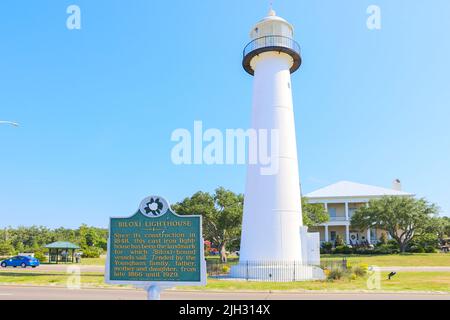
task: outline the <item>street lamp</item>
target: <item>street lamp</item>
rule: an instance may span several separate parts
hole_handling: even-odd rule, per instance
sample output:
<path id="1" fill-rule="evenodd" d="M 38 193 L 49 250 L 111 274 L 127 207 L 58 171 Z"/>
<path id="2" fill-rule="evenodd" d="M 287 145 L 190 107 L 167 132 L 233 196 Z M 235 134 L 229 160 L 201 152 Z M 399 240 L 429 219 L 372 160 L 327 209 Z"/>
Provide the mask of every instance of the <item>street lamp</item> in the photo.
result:
<path id="1" fill-rule="evenodd" d="M 0 125 L 3 124 L 11 125 L 17 127 L 19 126 L 19 124 L 15 122 L 9 121 L 0 121 Z"/>

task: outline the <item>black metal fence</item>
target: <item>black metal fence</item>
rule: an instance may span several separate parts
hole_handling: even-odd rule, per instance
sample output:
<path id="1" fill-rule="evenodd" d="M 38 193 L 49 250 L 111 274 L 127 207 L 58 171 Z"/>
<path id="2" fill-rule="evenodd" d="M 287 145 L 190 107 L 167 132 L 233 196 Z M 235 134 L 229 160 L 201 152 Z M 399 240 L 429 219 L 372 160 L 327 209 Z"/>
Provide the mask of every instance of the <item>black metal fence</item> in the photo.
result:
<path id="1" fill-rule="evenodd" d="M 332 270 L 337 269 L 346 270 L 349 266 L 346 257 L 342 259 L 323 259 L 318 263 L 308 263 L 296 261 L 233 261 L 226 263 L 216 260 L 211 260 L 207 261 L 207 272 L 209 276 L 229 276 L 236 278 L 244 279 L 248 281 L 254 280 L 263 281 L 298 281 L 312 279 L 323 279 L 324 275 L 323 270 Z"/>
<path id="2" fill-rule="evenodd" d="M 329 270 L 338 269 L 347 270 L 350 266 L 348 262 L 346 257 L 345 257 L 341 259 L 321 259 L 320 264 L 320 268 L 325 270 Z"/>

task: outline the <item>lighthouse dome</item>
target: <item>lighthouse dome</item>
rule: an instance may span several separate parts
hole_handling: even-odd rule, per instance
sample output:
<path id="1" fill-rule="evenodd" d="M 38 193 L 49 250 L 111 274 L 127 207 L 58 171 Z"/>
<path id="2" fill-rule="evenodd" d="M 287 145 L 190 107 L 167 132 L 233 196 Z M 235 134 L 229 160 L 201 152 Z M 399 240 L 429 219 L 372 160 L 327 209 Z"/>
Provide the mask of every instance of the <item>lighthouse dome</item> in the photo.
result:
<path id="1" fill-rule="evenodd" d="M 252 59 L 265 52 L 278 52 L 279 54 L 284 53 L 292 58 L 292 62 L 291 73 L 295 72 L 300 66 L 302 62 L 300 54 L 300 45 L 293 39 L 294 29 L 292 25 L 284 19 L 276 15 L 275 11 L 271 9 L 268 15 L 257 23 L 252 29 L 250 33 L 251 40 L 244 49 L 243 56 L 243 67 L 249 74 L 254 75 L 254 71 L 252 65 Z"/>
<path id="2" fill-rule="evenodd" d="M 252 29 L 250 33 L 251 39 L 256 39 L 261 37 L 270 36 L 282 36 L 292 38 L 294 33 L 294 29 L 292 25 L 284 19 L 276 15 L 275 11 L 271 9 L 268 15 L 257 23 Z"/>

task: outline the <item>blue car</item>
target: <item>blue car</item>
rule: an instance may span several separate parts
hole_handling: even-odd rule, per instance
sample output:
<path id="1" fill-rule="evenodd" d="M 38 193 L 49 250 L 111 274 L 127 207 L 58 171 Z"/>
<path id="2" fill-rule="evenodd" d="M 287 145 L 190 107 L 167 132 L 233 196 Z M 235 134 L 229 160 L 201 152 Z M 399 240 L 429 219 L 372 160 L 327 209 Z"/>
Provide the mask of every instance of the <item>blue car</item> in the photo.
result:
<path id="1" fill-rule="evenodd" d="M 38 259 L 32 257 L 24 256 L 17 256 L 1 261 L 0 266 L 4 268 L 9 267 L 21 267 L 23 268 L 30 267 L 34 268 L 40 265 L 40 263 Z"/>

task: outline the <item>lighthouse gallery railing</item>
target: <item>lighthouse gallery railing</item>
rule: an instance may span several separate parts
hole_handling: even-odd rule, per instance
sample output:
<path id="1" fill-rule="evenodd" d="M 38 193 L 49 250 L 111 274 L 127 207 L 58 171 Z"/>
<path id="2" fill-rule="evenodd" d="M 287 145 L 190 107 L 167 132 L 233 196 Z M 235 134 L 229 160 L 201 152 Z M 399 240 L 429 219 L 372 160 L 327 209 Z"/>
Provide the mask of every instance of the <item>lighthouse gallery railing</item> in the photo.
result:
<path id="1" fill-rule="evenodd" d="M 289 55 L 293 58 L 293 64 L 290 70 L 293 74 L 300 66 L 302 62 L 300 45 L 296 41 L 289 37 L 282 36 L 276 35 L 269 35 L 271 36 L 266 36 L 255 39 L 249 43 L 247 45 L 244 49 L 243 54 L 243 67 L 249 74 L 254 75 L 254 71 L 251 65 L 251 60 L 256 56 L 264 52 L 272 51 L 281 53 L 281 52 L 285 53 Z"/>
<path id="2" fill-rule="evenodd" d="M 271 35 L 269 36 L 265 36 L 255 39 L 249 43 L 248 43 L 243 52 L 243 56 L 245 57 L 254 51 L 265 48 L 273 48 L 276 52 L 276 48 L 285 48 L 290 49 L 299 54 L 301 50 L 300 45 L 293 39 L 288 37 L 276 35 Z"/>

